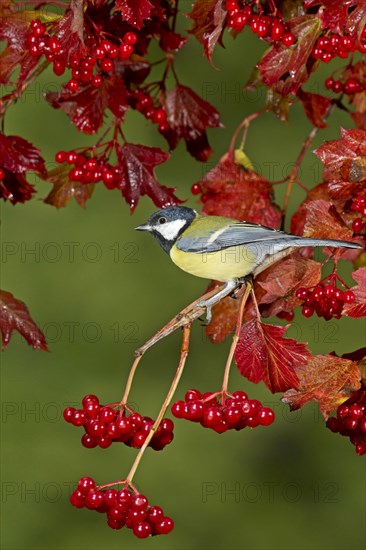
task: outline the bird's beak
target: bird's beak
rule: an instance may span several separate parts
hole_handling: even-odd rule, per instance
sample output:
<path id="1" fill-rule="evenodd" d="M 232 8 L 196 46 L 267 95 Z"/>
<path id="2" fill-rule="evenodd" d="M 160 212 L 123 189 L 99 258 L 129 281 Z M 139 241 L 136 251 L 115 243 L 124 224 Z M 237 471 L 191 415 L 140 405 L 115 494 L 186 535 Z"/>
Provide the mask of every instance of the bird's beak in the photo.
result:
<path id="1" fill-rule="evenodd" d="M 149 231 L 151 230 L 151 226 L 147 223 L 140 225 L 134 228 L 135 230 L 144 231 Z"/>

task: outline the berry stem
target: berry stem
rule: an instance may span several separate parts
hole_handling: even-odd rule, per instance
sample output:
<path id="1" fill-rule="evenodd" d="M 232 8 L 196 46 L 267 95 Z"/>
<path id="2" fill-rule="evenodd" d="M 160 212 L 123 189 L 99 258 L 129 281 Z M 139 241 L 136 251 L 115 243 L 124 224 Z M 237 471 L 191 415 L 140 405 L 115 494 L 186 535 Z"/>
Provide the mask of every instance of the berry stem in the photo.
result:
<path id="1" fill-rule="evenodd" d="M 183 372 L 186 361 L 188 355 L 190 334 L 191 330 L 191 324 L 188 324 L 183 327 L 183 333 L 180 357 L 178 367 L 169 390 L 156 419 L 144 443 L 140 449 L 126 478 L 126 483 L 131 484 L 134 476 L 141 460 L 151 440 L 158 428 L 164 416 L 166 411 L 170 404 L 178 385 Z"/>
<path id="2" fill-rule="evenodd" d="M 251 280 L 247 281 L 245 291 L 241 299 L 237 320 L 236 327 L 227 359 L 224 374 L 222 386 L 222 399 L 224 400 L 228 390 L 229 375 L 232 362 L 235 351 L 240 335 L 240 331 L 242 324 L 244 309 L 250 293 L 253 287 L 253 284 Z"/>
<path id="3" fill-rule="evenodd" d="M 231 157 L 232 156 L 234 149 L 236 140 L 238 135 L 243 128 L 244 130 L 243 137 L 241 145 L 241 149 L 244 145 L 245 139 L 248 127 L 252 120 L 253 120 L 266 111 L 265 109 L 262 109 L 258 111 L 253 113 L 244 119 L 235 130 L 230 142 L 228 153 Z"/>
<path id="4" fill-rule="evenodd" d="M 285 220 L 287 212 L 290 196 L 292 191 L 293 185 L 296 181 L 298 184 L 298 172 L 304 157 L 308 149 L 311 145 L 317 134 L 318 134 L 319 128 L 314 126 L 305 140 L 302 146 L 299 154 L 295 162 L 293 169 L 290 174 L 288 179 L 283 206 L 283 212 L 281 224 L 281 228 L 283 231 L 285 224 Z M 333 103 L 329 107 L 323 118 L 325 122 L 333 112 L 337 104 Z"/>

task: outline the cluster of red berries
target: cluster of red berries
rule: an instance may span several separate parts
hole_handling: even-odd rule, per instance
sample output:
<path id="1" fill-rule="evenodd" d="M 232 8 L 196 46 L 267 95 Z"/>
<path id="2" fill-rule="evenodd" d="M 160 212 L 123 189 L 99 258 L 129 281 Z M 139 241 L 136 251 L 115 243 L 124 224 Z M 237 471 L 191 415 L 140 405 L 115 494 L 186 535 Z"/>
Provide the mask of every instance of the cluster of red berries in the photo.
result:
<path id="1" fill-rule="evenodd" d="M 291 46 L 295 43 L 296 39 L 295 35 L 287 30 L 285 22 L 274 15 L 266 15 L 253 13 L 252 8 L 248 5 L 246 5 L 241 9 L 237 0 L 226 0 L 225 6 L 228 13 L 228 27 L 240 32 L 246 25 L 250 26 L 251 30 L 260 37 L 268 41 L 276 43 L 280 42 L 287 47 Z"/>
<path id="2" fill-rule="evenodd" d="M 71 504 L 77 508 L 81 508 L 85 507 L 107 515 L 107 523 L 111 528 L 116 530 L 126 527 L 132 530 L 135 536 L 139 538 L 145 538 L 156 535 L 167 534 L 173 530 L 174 526 L 173 520 L 169 517 L 165 516 L 161 507 L 149 505 L 148 500 L 143 494 L 131 492 L 128 488 L 124 488 L 118 491 L 112 488 L 103 489 L 96 486 L 94 480 L 90 477 L 85 476 L 79 480 L 77 489 L 71 494 L 70 499 Z"/>
<path id="3" fill-rule="evenodd" d="M 320 282 L 312 290 L 308 288 L 299 288 L 296 292 L 296 297 L 303 301 L 302 312 L 303 316 L 307 318 L 311 317 L 315 312 L 319 317 L 323 317 L 325 320 L 329 320 L 333 318 L 339 319 L 341 316 L 344 304 L 352 304 L 355 300 L 355 296 L 352 290 L 348 289 L 344 291 L 336 286 L 336 277 L 331 275 L 326 282 Z"/>
<path id="4" fill-rule="evenodd" d="M 53 70 L 56 75 L 60 76 L 65 72 L 66 66 L 66 61 L 64 53 L 62 50 L 60 42 L 57 36 L 48 34 L 46 27 L 39 19 L 33 19 L 30 24 L 30 31 L 27 37 L 27 43 L 29 54 L 33 57 L 40 58 L 43 54 L 48 61 L 53 63 Z"/>
<path id="5" fill-rule="evenodd" d="M 333 33 L 328 36 L 323 36 L 318 39 L 312 51 L 312 57 L 315 59 L 319 59 L 328 64 L 334 57 L 347 58 L 350 53 L 356 51 L 357 49 L 362 53 L 366 53 L 366 29 L 364 29 L 360 38 L 360 42 L 357 42 L 352 36 L 346 35 L 342 36 Z"/>
<path id="6" fill-rule="evenodd" d="M 170 127 L 167 121 L 167 117 L 166 112 L 161 106 L 155 107 L 153 99 L 150 94 L 146 91 L 141 90 L 137 88 L 133 95 L 134 108 L 142 114 L 147 119 L 158 125 L 158 130 L 161 134 L 165 134 L 169 131 Z"/>
<path id="7" fill-rule="evenodd" d="M 5 177 L 5 173 L 3 169 L 0 168 L 0 181 Z"/>
<path id="8" fill-rule="evenodd" d="M 75 58 L 70 60 L 70 66 L 72 70 L 72 77 L 66 85 L 69 90 L 73 92 L 77 92 L 79 85 L 90 84 L 96 88 L 100 87 L 103 82 L 103 75 L 116 71 L 114 63 L 116 59 L 123 60 L 127 59 L 133 54 L 133 47 L 137 41 L 137 35 L 133 32 L 127 32 L 124 36 L 119 46 L 104 38 L 97 47 L 95 47 L 91 54 L 83 58 Z M 94 68 L 98 71 L 94 74 Z"/>
<path id="9" fill-rule="evenodd" d="M 364 196 L 360 196 L 355 198 L 352 203 L 351 208 L 352 210 L 361 214 L 361 216 L 353 220 L 352 226 L 354 233 L 360 234 L 362 231 L 366 231 L 366 195 Z"/>
<path id="10" fill-rule="evenodd" d="M 352 393 L 351 397 L 337 408 L 337 416 L 328 418 L 326 425 L 332 432 L 339 433 L 350 438 L 351 443 L 355 446 L 355 450 L 358 455 L 362 455 L 366 454 L 366 389 L 362 389 Z"/>
<path id="11" fill-rule="evenodd" d="M 350 77 L 344 82 L 337 80 L 333 79 L 332 77 L 328 77 L 325 82 L 325 87 L 330 90 L 336 93 L 340 93 L 342 92 L 348 95 L 352 95 L 364 91 L 365 89 L 364 85 L 357 79 L 354 77 Z"/>
<path id="12" fill-rule="evenodd" d="M 86 395 L 82 401 L 82 409 L 77 409 L 70 407 L 65 409 L 63 415 L 65 420 L 75 426 L 83 426 L 85 431 L 81 439 L 82 445 L 87 448 L 94 448 L 98 446 L 102 448 L 108 448 L 114 442 L 121 442 L 133 448 L 141 448 L 145 441 L 154 423 L 153 419 L 149 417 L 143 417 L 139 413 L 131 411 L 129 416 L 125 416 L 124 411 L 107 406 L 101 405 L 97 396 L 93 395 Z M 174 436 L 173 432 L 174 424 L 171 419 L 166 418 L 160 423 L 159 427 L 149 443 L 150 447 L 157 451 L 161 450 L 173 440 Z"/>
<path id="13" fill-rule="evenodd" d="M 84 153 L 79 153 L 73 150 L 67 151 L 60 151 L 56 153 L 55 160 L 59 163 L 67 163 L 74 166 L 69 173 L 69 181 L 79 181 L 86 184 L 91 183 L 95 183 L 102 181 L 108 189 L 115 188 L 118 170 L 111 165 L 102 158 L 98 159 L 97 157 L 89 157 Z"/>
<path id="14" fill-rule="evenodd" d="M 236 391 L 232 395 L 228 394 L 222 400 L 222 392 L 217 393 L 207 392 L 203 394 L 195 389 L 186 392 L 184 401 L 178 401 L 174 403 L 171 408 L 173 415 L 178 418 L 182 418 L 199 423 L 204 427 L 212 429 L 218 433 L 223 433 L 230 429 L 234 429 L 238 431 L 246 427 L 268 426 L 273 423 L 275 416 L 272 409 L 265 407 L 257 400 L 250 400 L 245 392 L 241 391 Z"/>

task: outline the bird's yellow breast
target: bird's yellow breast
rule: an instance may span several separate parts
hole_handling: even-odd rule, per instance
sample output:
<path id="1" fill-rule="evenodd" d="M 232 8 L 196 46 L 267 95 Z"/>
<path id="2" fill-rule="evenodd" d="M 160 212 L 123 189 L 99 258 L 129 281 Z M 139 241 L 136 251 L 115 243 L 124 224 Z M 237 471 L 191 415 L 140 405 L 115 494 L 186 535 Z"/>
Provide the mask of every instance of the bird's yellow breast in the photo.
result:
<path id="1" fill-rule="evenodd" d="M 256 256 L 243 245 L 226 248 L 217 252 L 205 253 L 189 253 L 181 251 L 174 245 L 170 251 L 170 256 L 173 262 L 181 269 L 193 275 L 204 278 L 217 280 L 221 282 L 226 282 L 238 278 L 243 277 L 251 273 L 256 265 Z"/>

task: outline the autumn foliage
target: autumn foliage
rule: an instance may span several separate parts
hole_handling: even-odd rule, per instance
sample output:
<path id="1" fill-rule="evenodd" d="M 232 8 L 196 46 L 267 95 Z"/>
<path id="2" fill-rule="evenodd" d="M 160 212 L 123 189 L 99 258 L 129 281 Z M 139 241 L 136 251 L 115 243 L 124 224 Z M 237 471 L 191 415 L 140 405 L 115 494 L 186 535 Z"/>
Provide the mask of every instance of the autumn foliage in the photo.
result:
<path id="1" fill-rule="evenodd" d="M 349 349 L 347 356 L 337 357 L 330 348 L 326 355 L 313 355 L 310 345 L 286 337 L 287 328 L 278 319 L 291 323 L 297 309 L 306 317 L 317 315 L 326 319 L 351 317 L 356 324 L 366 313 L 366 65 L 361 55 L 366 52 L 366 5 L 365 1 L 313 0 L 296 1 L 282 0 L 247 1 L 233 0 L 194 1 L 188 15 L 190 27 L 183 35 L 176 31 L 177 18 L 182 15 L 178 0 L 72 0 L 68 3 L 56 2 L 63 10 L 43 12 L 43 3 L 26 3 L 3 0 L 0 9 L 0 37 L 5 44 L 0 54 L 0 82 L 8 90 L 0 102 L 1 119 L 35 79 L 50 65 L 59 82 L 59 91 L 47 93 L 44 98 L 52 108 L 61 110 L 81 134 L 95 134 L 94 145 L 68 151 L 54 151 L 58 166 L 48 171 L 41 151 L 25 137 L 0 133 L 0 198 L 14 205 L 35 199 L 36 190 L 27 177 L 34 172 L 50 184 L 44 207 L 65 207 L 74 198 L 81 207 L 86 207 L 96 185 L 105 185 L 105 191 L 125 201 L 133 212 L 144 194 L 158 207 L 167 207 L 188 200 L 182 191 L 164 185 L 156 176 L 155 168 L 168 161 L 180 141 L 184 141 L 188 154 L 199 162 L 206 162 L 212 153 L 207 130 L 223 129 L 218 109 L 179 79 L 173 62 L 188 40 L 198 40 L 209 63 L 214 64 L 215 50 L 231 39 L 244 40 L 243 29 L 248 28 L 269 46 L 261 59 L 253 59 L 253 71 L 246 89 L 262 88 L 266 94 L 266 107 L 240 122 L 234 135 L 224 137 L 221 159 L 199 182 L 192 182 L 192 193 L 199 196 L 204 214 L 226 216 L 281 229 L 288 226 L 292 233 L 310 237 L 354 241 L 364 246 L 362 251 L 324 249 L 324 262 L 315 260 L 311 249 L 300 249 L 263 272 L 254 280 L 254 294 L 247 302 L 234 358 L 241 375 L 255 384 L 263 382 L 272 393 L 281 392 L 283 401 L 294 410 L 314 400 L 326 420 L 345 402 L 356 403 L 355 393 L 366 384 L 366 351 Z M 266 111 L 286 122 L 292 105 L 300 102 L 312 127 L 288 177 L 282 182 L 269 181 L 255 171 L 244 150 L 249 124 Z M 27 306 L 7 291 L 0 291 L 0 326 L 4 349 L 17 330 L 33 348 L 47 350 L 45 339 L 30 317 Z M 350 129 L 338 128 L 338 139 L 323 142 L 314 152 L 323 164 L 323 180 L 310 190 L 299 178 L 299 167 L 317 132 L 329 124 L 335 108 L 348 112 Z M 205 329 L 212 343 L 222 342 L 235 330 L 240 302 L 228 296 L 213 308 L 213 320 Z M 125 114 L 132 109 L 150 122 L 167 142 L 164 148 L 129 142 L 124 132 Z M 312 93 L 305 87 L 312 74 L 336 57 L 344 63 L 325 80 L 323 93 Z M 358 437 L 352 437 L 352 429 L 333 424 L 334 430 L 350 437 L 358 454 L 366 454 L 366 432 L 357 423 Z M 289 220 L 287 206 L 292 189 L 299 184 L 307 195 Z M 352 280 L 344 281 L 336 274 L 339 262 L 352 262 Z M 281 206 L 275 202 L 274 185 L 285 185 L 285 203 Z M 332 275 L 322 276 L 323 264 L 330 261 L 333 267 Z M 360 417 L 355 414 L 348 423 L 366 415 L 364 403 Z M 160 77 L 152 76 L 152 67 L 160 67 Z M 241 145 L 235 144 L 242 134 Z"/>

